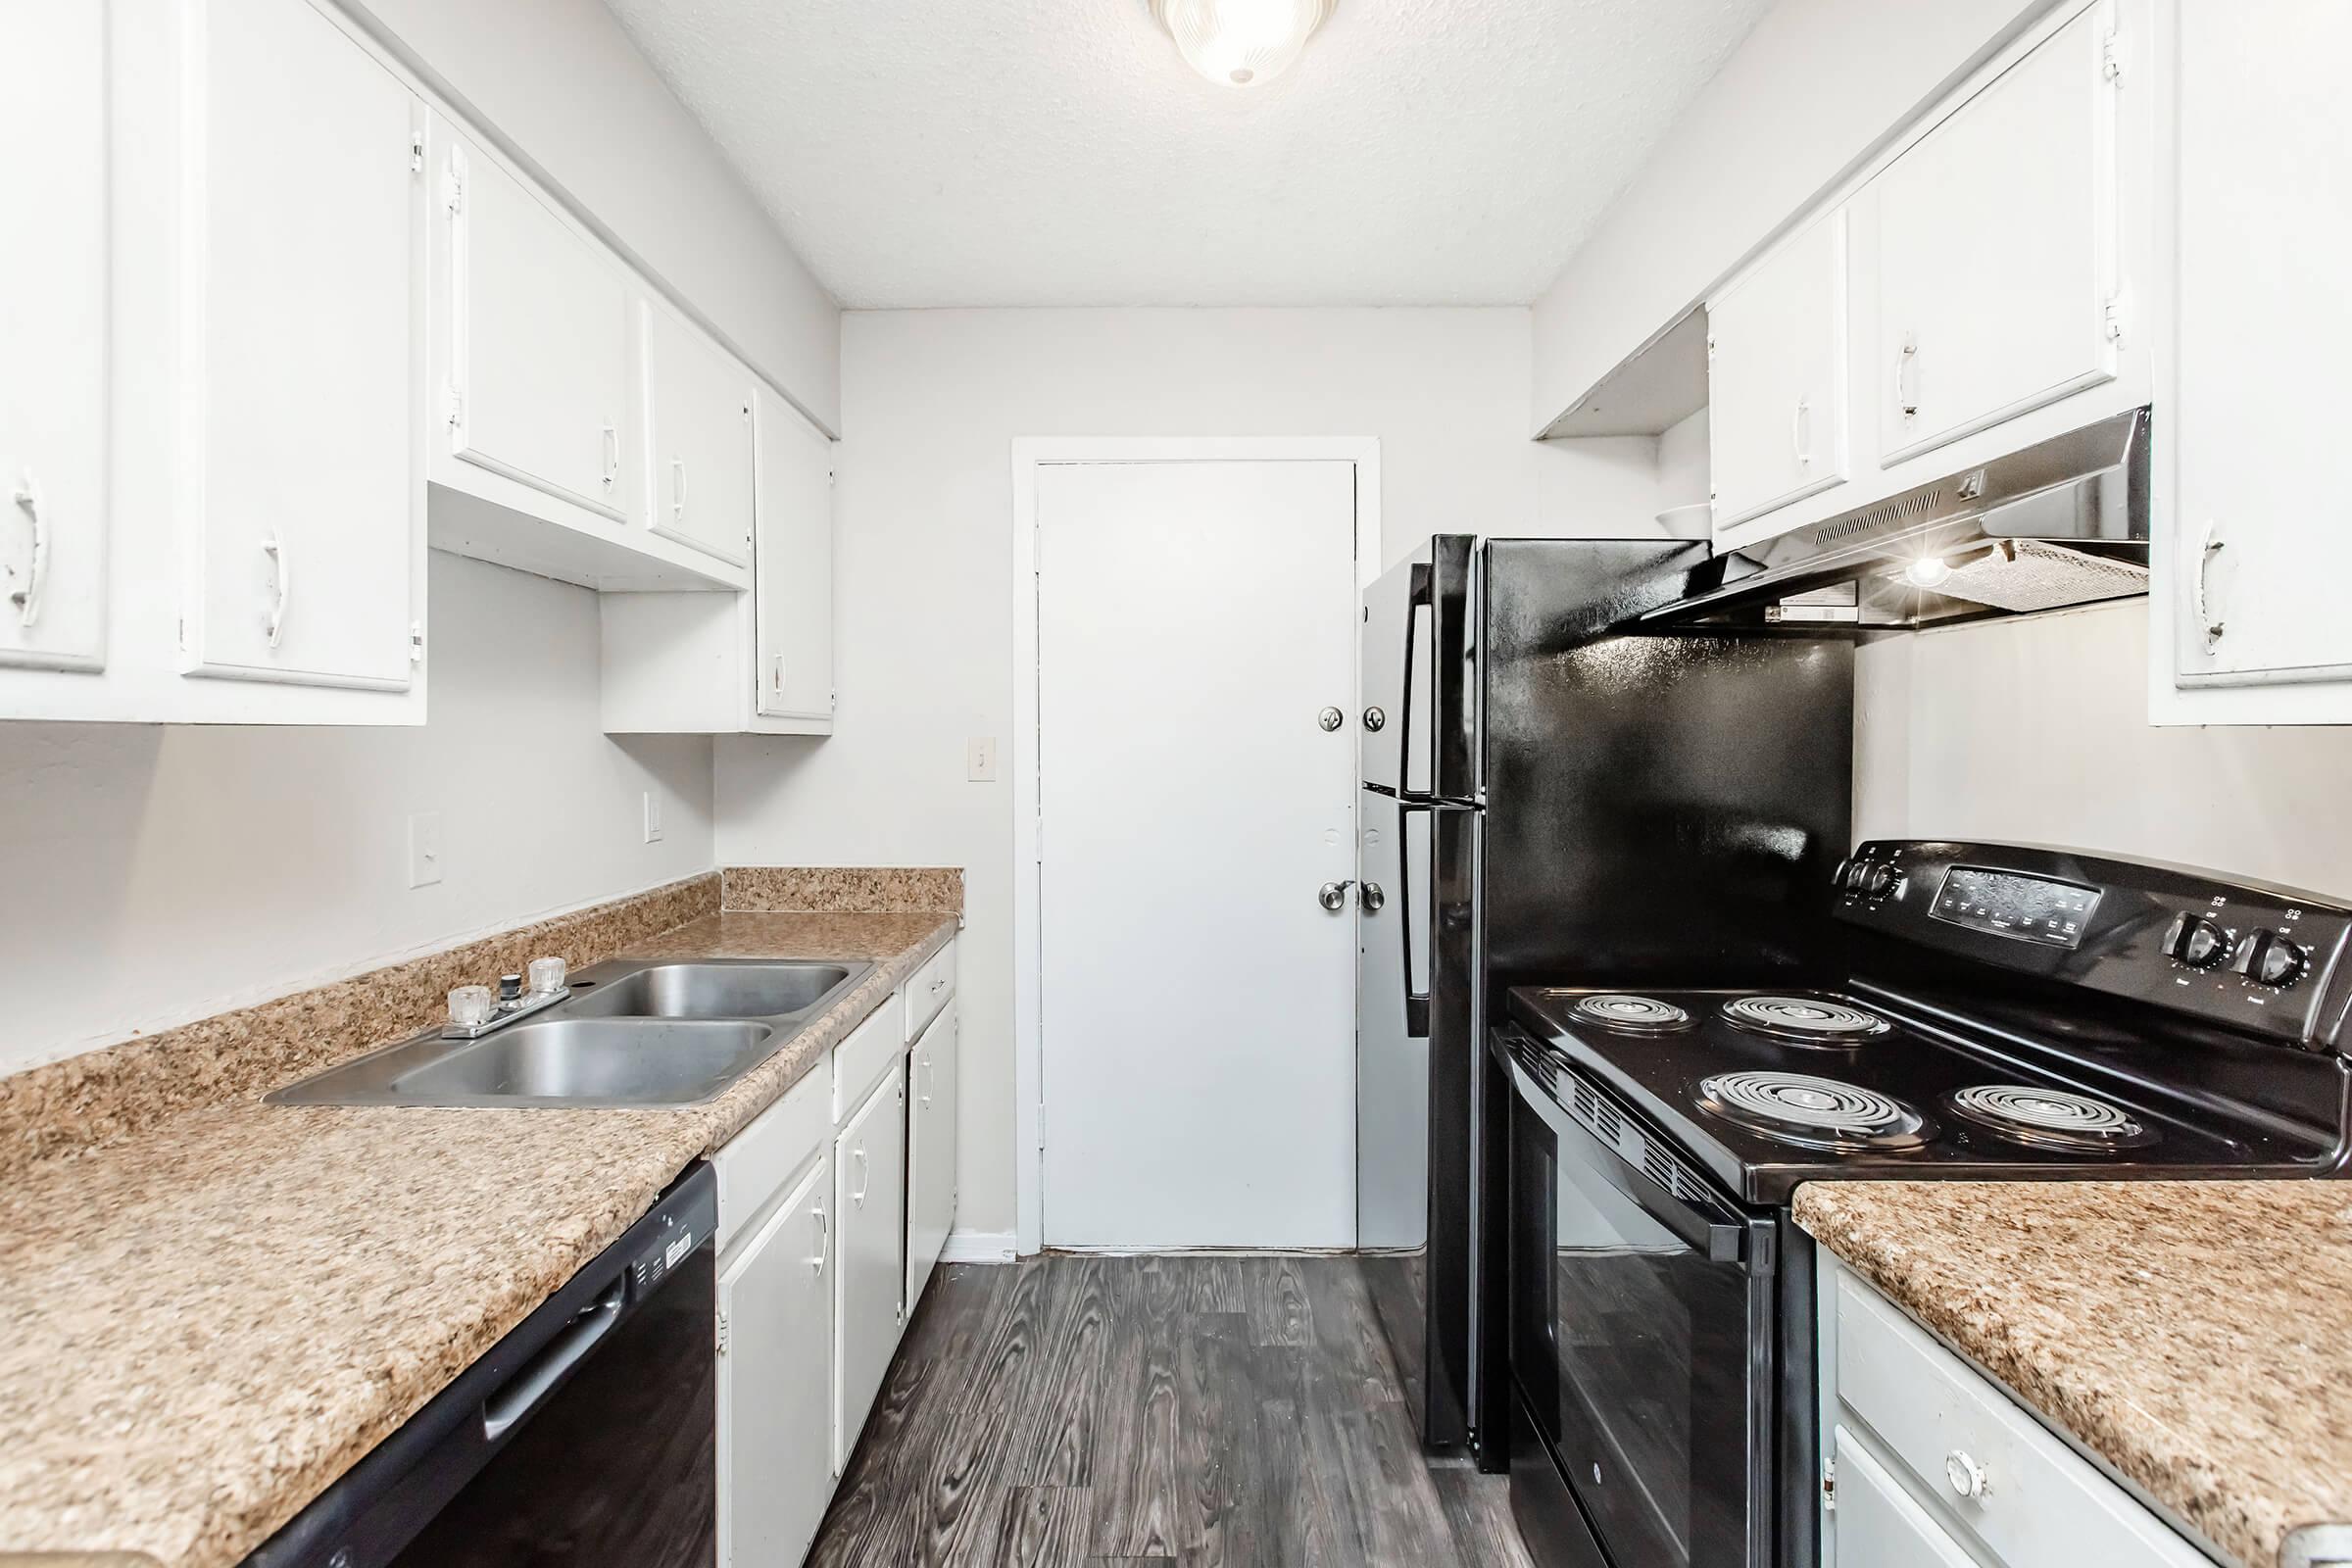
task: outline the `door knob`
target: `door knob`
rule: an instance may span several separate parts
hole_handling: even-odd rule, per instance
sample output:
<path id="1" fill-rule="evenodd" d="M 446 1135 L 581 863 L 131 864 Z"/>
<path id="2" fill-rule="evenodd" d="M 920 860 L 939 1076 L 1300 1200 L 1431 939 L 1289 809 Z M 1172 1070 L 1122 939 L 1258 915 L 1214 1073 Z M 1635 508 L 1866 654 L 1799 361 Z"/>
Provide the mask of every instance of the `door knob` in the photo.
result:
<path id="1" fill-rule="evenodd" d="M 1318 901 L 1322 907 L 1330 911 L 1339 911 L 1347 903 L 1347 888 L 1352 885 L 1351 881 L 1345 880 L 1324 883 L 1318 891 Z"/>
<path id="2" fill-rule="evenodd" d="M 1379 885 L 1366 882 L 1362 886 L 1359 893 L 1360 906 L 1366 913 L 1377 913 L 1385 906 L 1385 893 Z"/>
<path id="3" fill-rule="evenodd" d="M 1362 716 L 1363 725 L 1367 731 L 1378 732 L 1384 727 L 1386 719 L 1385 711 L 1381 707 L 1373 706 L 1366 709 Z"/>
<path id="4" fill-rule="evenodd" d="M 1346 720 L 1343 710 L 1335 706 L 1326 706 L 1318 712 L 1318 725 L 1325 732 L 1336 732 Z"/>

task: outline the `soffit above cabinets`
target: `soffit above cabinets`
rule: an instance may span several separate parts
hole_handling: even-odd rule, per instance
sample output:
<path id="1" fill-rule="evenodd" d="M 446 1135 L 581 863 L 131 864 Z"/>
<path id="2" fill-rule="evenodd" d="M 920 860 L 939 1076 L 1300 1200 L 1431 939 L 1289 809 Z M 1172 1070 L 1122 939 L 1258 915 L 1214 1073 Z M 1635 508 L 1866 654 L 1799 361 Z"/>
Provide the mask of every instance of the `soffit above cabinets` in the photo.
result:
<path id="1" fill-rule="evenodd" d="M 1703 307 L 1690 312 L 1598 384 L 1542 432 L 1541 439 L 1657 435 L 1709 406 L 1708 318 Z"/>

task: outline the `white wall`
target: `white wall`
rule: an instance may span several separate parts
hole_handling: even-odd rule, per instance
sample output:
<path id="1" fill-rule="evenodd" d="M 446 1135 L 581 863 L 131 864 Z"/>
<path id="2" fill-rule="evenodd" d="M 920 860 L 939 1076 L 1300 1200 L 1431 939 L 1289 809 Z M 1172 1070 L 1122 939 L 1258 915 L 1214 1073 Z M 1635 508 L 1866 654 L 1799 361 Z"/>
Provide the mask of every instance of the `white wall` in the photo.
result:
<path id="1" fill-rule="evenodd" d="M 1864 645 L 1858 662 L 1856 827 L 1859 836 L 1941 836 L 2056 844 L 2202 866 L 2352 898 L 2352 826 L 2340 808 L 2352 768 L 2352 727 L 2158 728 L 2147 723 L 2145 678 L 2146 603 L 2132 601 L 2076 612 L 1925 632 Z"/>
<path id="2" fill-rule="evenodd" d="M 839 313 L 690 112 L 675 99 L 599 0 L 345 0 L 427 79 L 493 130 L 539 174 L 570 196 L 607 239 L 680 297 L 744 359 L 768 376 L 831 433 L 839 430 Z"/>
<path id="3" fill-rule="evenodd" d="M 1523 310 L 1022 311 L 853 313 L 844 318 L 844 431 L 837 485 L 840 708 L 838 734 L 823 742 L 724 738 L 717 745 L 718 853 L 723 863 L 959 865 L 969 871 L 960 1002 L 963 1019 L 962 1226 L 986 1232 L 1014 1229 L 1009 783 L 966 783 L 963 739 L 1010 734 L 1010 445 L 1015 437 L 1060 435 L 1294 435 L 1377 437 L 1382 444 L 1384 557 L 1395 561 L 1435 531 L 1515 532 L 1532 528 L 1541 453 L 1523 434 L 1528 318 Z"/>
<path id="4" fill-rule="evenodd" d="M 2049 0 L 1779 0 L 1684 115 L 1535 309 L 1531 430 L 1541 430 L 1645 342 L 1668 327 L 1759 245 L 1840 179 L 2046 6 Z"/>
<path id="5" fill-rule="evenodd" d="M 0 978 L 11 1015 L 0 1045 L 0 1073 L 287 992 L 476 935 L 705 871 L 713 865 L 710 742 L 697 738 L 607 739 L 598 728 L 599 622 L 589 591 L 435 552 L 430 558 L 430 723 L 422 729 L 324 729 L 0 723 L 0 857 L 10 889 Z M 445 880 L 419 891 L 408 888 L 408 815 L 422 809 L 440 813 Z M 664 800 L 663 841 L 643 843 L 640 794 L 654 788 Z"/>

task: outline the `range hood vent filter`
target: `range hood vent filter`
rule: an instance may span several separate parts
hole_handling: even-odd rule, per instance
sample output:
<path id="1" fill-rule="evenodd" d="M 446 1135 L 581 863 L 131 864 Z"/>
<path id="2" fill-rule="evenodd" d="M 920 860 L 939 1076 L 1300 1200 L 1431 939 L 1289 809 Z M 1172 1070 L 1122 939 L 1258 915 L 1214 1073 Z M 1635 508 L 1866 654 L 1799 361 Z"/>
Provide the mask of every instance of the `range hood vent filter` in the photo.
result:
<path id="1" fill-rule="evenodd" d="M 2006 540 L 1979 557 L 1954 564 L 1934 591 L 1941 595 L 2015 612 L 2033 612 L 2143 594 L 2148 590 L 2149 568 L 2130 562 L 2098 557 L 2037 539 Z"/>

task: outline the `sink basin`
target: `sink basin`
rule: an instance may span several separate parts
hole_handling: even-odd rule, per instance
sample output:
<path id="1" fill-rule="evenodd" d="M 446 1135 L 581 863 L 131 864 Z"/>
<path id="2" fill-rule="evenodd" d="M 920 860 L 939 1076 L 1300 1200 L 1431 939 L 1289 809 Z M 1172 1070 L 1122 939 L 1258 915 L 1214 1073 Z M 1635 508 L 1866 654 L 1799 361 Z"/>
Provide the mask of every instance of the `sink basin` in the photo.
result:
<path id="1" fill-rule="evenodd" d="M 854 972 L 848 964 L 820 962 L 712 961 L 653 964 L 604 983 L 565 1004 L 562 1011 L 573 1017 L 644 1017 L 673 1019 L 738 1019 L 782 1017 L 808 1012 L 826 1001 Z"/>
<path id="2" fill-rule="evenodd" d="M 473 1040 L 453 1040 L 431 1030 L 272 1092 L 265 1100 L 275 1104 L 645 1107 L 687 1105 L 713 1099 L 810 1026 L 832 1004 L 873 972 L 872 963 L 814 960 L 711 959 L 684 961 L 614 960 L 577 972 L 570 998 Z"/>
<path id="3" fill-rule="evenodd" d="M 750 1021 L 600 1019 L 574 1017 L 521 1022 L 397 1075 L 386 1086 L 394 1097 L 444 1104 L 527 1102 L 584 1105 L 647 1105 L 691 1103 L 710 1099 L 770 1054 L 776 1030 Z"/>

